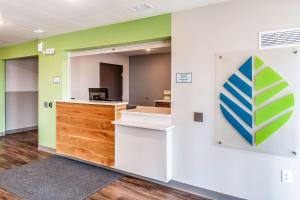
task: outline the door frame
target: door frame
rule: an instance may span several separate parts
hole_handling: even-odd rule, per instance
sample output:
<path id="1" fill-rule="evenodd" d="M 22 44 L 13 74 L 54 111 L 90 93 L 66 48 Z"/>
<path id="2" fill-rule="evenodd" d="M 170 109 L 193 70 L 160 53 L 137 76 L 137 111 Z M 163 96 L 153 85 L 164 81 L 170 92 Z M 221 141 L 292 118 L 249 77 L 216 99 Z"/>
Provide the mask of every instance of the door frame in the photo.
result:
<path id="1" fill-rule="evenodd" d="M 6 59 L 0 60 L 0 77 L 2 81 L 0 83 L 0 89 L 1 93 L 0 94 L 0 98 L 3 101 L 0 100 L 0 117 L 1 121 L 0 128 L 0 137 L 3 136 L 7 135 L 6 119 L 6 111 L 7 113 L 6 104 L 6 79 L 7 81 L 6 74 L 6 70 L 7 64 L 6 64 L 8 60 L 16 60 L 20 59 L 33 58 L 37 59 L 37 86 L 38 98 L 37 103 L 38 101 L 37 110 L 39 110 L 39 72 L 40 74 L 39 65 L 39 56 L 37 55 L 33 55 L 35 56 L 28 56 L 20 58 L 16 58 Z M 38 115 L 40 113 L 37 113 L 37 121 L 38 119 L 39 120 Z M 40 121 L 38 121 L 37 126 L 38 127 L 39 122 Z M 1 104 L 1 102 L 3 102 L 3 104 Z"/>

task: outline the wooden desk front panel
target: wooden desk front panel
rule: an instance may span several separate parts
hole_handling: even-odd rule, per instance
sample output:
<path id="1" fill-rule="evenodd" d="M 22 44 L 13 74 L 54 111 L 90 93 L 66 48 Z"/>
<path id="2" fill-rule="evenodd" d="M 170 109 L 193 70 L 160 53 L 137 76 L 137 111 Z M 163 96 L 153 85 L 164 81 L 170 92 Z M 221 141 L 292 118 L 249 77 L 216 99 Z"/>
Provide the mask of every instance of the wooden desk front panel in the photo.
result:
<path id="1" fill-rule="evenodd" d="M 56 149 L 58 153 L 68 156 L 91 162 L 110 167 L 114 167 L 115 161 L 115 127 L 111 122 L 115 120 L 116 113 L 115 106 L 82 104 L 64 103 L 58 102 L 56 106 L 57 118 L 57 130 Z"/>

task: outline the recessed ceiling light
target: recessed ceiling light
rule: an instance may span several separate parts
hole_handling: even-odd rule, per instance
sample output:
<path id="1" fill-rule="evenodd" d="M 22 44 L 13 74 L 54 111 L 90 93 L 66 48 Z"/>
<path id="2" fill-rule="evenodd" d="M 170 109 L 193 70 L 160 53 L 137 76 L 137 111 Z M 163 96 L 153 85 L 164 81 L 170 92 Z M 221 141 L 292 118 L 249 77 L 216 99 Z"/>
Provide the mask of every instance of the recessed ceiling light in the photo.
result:
<path id="1" fill-rule="evenodd" d="M 151 9 L 154 7 L 150 4 L 145 2 L 145 3 L 134 5 L 129 7 L 129 9 L 135 12 L 139 12 L 144 11 L 150 9 Z"/>
<path id="2" fill-rule="evenodd" d="M 3 25 L 4 23 L 4 22 L 1 18 L 0 20 L 0 25 Z"/>
<path id="3" fill-rule="evenodd" d="M 147 52 L 151 51 L 151 48 L 147 48 L 146 50 Z"/>
<path id="4" fill-rule="evenodd" d="M 40 34 L 45 32 L 45 30 L 41 29 L 37 29 L 32 32 L 34 32 Z"/>

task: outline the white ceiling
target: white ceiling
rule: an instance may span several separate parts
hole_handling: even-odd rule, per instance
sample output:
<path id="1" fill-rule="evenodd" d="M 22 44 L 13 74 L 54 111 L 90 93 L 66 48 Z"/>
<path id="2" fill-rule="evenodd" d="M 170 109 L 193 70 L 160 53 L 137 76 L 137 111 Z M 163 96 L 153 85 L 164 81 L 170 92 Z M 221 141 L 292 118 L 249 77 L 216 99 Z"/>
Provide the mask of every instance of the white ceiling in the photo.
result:
<path id="1" fill-rule="evenodd" d="M 0 0 L 0 22 L 1 20 L 5 23 L 0 26 L 0 46 L 5 46 L 18 43 L 59 34 L 69 32 L 125 21 L 151 16 L 178 11 L 214 3 L 222 2 L 225 0 Z M 153 8 L 142 12 L 134 12 L 128 9 L 129 6 L 133 6 L 145 2 L 147 2 L 154 6 Z M 47 31 L 45 33 L 39 34 L 32 32 L 37 29 L 43 29 Z"/>

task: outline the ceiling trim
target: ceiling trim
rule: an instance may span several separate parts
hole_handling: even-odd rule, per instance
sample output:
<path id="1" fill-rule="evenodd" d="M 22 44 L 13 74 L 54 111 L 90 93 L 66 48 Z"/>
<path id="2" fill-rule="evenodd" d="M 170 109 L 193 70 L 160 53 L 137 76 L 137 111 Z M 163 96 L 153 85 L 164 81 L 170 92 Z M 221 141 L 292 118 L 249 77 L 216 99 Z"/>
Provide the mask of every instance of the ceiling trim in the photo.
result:
<path id="1" fill-rule="evenodd" d="M 118 53 L 132 51 L 136 51 L 146 49 L 148 48 L 153 49 L 166 47 L 170 47 L 171 45 L 170 41 L 168 40 L 166 41 L 160 41 L 150 42 L 138 44 L 127 45 L 115 47 L 99 48 L 101 49 L 86 50 L 80 51 L 70 52 L 69 56 L 72 57 L 86 56 L 93 55 L 103 54 L 112 53 Z"/>

